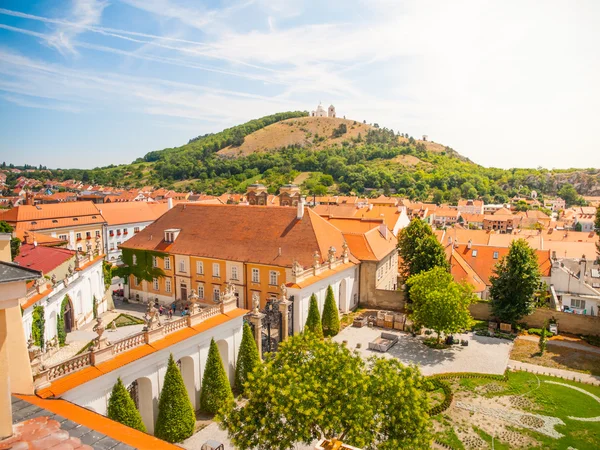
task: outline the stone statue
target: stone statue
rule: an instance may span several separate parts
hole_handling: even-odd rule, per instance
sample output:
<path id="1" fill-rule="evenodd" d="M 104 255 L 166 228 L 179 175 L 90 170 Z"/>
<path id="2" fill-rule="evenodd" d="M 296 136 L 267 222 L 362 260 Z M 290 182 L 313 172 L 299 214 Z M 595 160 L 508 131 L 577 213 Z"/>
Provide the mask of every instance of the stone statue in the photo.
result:
<path id="1" fill-rule="evenodd" d="M 192 314 L 196 312 L 197 307 L 197 303 L 199 299 L 199 297 L 196 292 L 197 291 L 193 288 L 192 287 L 191 292 L 191 293 L 188 297 L 188 299 L 190 303 L 190 314 Z"/>
<path id="2" fill-rule="evenodd" d="M 53 286 L 55 286 L 57 282 L 57 279 L 56 274 L 53 274 L 51 278 L 52 287 Z"/>
<path id="3" fill-rule="evenodd" d="M 280 287 L 282 295 L 282 299 L 283 301 L 287 300 L 288 296 L 287 295 L 287 289 L 286 285 L 282 283 Z"/>
<path id="4" fill-rule="evenodd" d="M 105 345 L 106 338 L 102 338 L 102 336 L 105 330 L 105 327 L 100 316 L 99 315 L 96 319 L 96 323 L 93 328 L 93 331 L 97 333 L 98 336 L 94 339 L 94 349 L 98 350 L 104 347 Z"/>
<path id="5" fill-rule="evenodd" d="M 292 274 L 293 276 L 297 276 L 302 272 L 303 268 L 301 264 L 296 260 L 294 260 L 292 266 Z"/>
<path id="6" fill-rule="evenodd" d="M 317 268 L 320 266 L 320 259 L 321 261 L 320 255 L 318 251 L 315 251 L 313 255 L 313 258 L 314 262 L 313 266 Z"/>
<path id="7" fill-rule="evenodd" d="M 257 314 L 259 313 L 260 305 L 260 296 L 258 292 L 253 292 L 252 297 L 253 311 L 256 315 Z"/>
<path id="8" fill-rule="evenodd" d="M 72 266 L 71 263 L 68 267 L 67 271 L 69 276 L 73 274 L 74 272 L 73 264 Z"/>
<path id="9" fill-rule="evenodd" d="M 346 241 L 345 240 L 342 246 L 343 252 L 342 251 L 342 256 L 343 258 L 347 258 L 349 255 L 349 249 L 348 245 Z"/>
<path id="10" fill-rule="evenodd" d="M 150 301 L 148 301 L 148 305 L 145 319 L 146 321 L 146 326 L 147 330 L 152 330 L 158 325 L 160 325 L 159 318 L 159 314 L 158 309 L 154 307 L 154 304 Z"/>
<path id="11" fill-rule="evenodd" d="M 328 251 L 328 262 L 332 263 L 333 261 L 334 263 L 335 259 L 336 250 L 334 246 L 331 246 Z"/>

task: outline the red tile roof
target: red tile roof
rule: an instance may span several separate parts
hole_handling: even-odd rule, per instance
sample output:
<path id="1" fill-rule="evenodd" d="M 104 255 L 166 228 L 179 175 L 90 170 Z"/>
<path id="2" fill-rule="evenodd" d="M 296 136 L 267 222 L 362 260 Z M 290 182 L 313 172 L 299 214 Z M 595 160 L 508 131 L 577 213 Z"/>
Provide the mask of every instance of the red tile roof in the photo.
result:
<path id="1" fill-rule="evenodd" d="M 40 245 L 35 246 L 32 244 L 23 244 L 19 254 L 13 261 L 21 266 L 40 271 L 45 274 L 50 272 L 74 256 L 75 252 L 64 248 L 40 246 Z"/>
<path id="2" fill-rule="evenodd" d="M 99 210 L 109 226 L 114 225 L 126 224 L 140 222 L 147 222 L 154 221 L 168 210 L 168 203 L 130 202 L 117 202 L 115 203 L 106 203 L 98 206 Z"/>

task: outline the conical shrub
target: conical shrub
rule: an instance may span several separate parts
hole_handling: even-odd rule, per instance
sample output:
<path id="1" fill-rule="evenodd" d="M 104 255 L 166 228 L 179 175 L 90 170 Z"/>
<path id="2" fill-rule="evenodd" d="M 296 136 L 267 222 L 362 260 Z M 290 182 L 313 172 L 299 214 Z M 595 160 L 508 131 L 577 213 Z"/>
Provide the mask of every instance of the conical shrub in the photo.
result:
<path id="1" fill-rule="evenodd" d="M 320 314 L 319 311 L 317 299 L 315 294 L 312 294 L 310 298 L 310 303 L 309 308 L 308 315 L 305 326 L 305 332 L 309 332 L 320 338 L 324 337 L 323 336 L 323 332 Z"/>
<path id="2" fill-rule="evenodd" d="M 238 391 L 243 393 L 245 384 L 247 380 L 248 374 L 252 372 L 261 362 L 256 343 L 251 329 L 249 323 L 244 323 L 243 330 L 243 335 L 240 347 L 236 366 L 235 377 L 235 386 Z"/>
<path id="3" fill-rule="evenodd" d="M 222 406 L 233 400 L 233 394 L 219 352 L 217 345 L 213 339 L 211 339 L 210 347 L 202 382 L 200 402 L 200 407 L 202 411 L 212 414 L 216 414 Z"/>
<path id="4" fill-rule="evenodd" d="M 335 336 L 339 333 L 340 329 L 340 322 L 338 308 L 334 297 L 333 288 L 329 285 L 327 289 L 326 297 L 324 305 L 322 320 L 322 327 L 324 336 L 329 337 Z"/>
<path id="5" fill-rule="evenodd" d="M 155 436 L 166 441 L 171 443 L 180 442 L 189 437 L 193 434 L 195 427 L 195 414 L 191 403 L 181 374 L 171 353 L 169 360 L 159 401 L 159 411 L 155 429 Z"/>
<path id="6" fill-rule="evenodd" d="M 113 388 L 108 404 L 108 410 L 107 415 L 110 419 L 132 428 L 143 432 L 147 431 L 141 417 L 140 413 L 136 407 L 134 402 L 122 381 L 119 377 Z"/>

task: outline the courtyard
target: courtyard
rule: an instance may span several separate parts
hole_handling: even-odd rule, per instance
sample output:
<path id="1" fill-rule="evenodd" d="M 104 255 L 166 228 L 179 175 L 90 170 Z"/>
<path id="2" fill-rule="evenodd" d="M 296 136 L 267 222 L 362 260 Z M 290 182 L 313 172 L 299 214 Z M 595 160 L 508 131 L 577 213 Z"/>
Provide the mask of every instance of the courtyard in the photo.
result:
<path id="1" fill-rule="evenodd" d="M 348 348 L 355 349 L 359 343 L 361 348 L 357 349 L 363 357 L 378 356 L 398 359 L 405 364 L 413 364 L 418 365 L 424 375 L 431 375 L 445 373 L 472 372 L 490 374 L 503 374 L 507 367 L 513 342 L 509 340 L 473 335 L 473 333 L 455 334 L 455 338 L 468 341 L 468 346 L 454 345 L 447 349 L 439 350 L 430 348 L 423 344 L 423 336 L 414 337 L 407 333 L 368 327 L 346 327 L 333 340 L 339 342 L 347 341 Z M 382 331 L 389 332 L 398 336 L 400 340 L 390 349 L 384 353 L 368 349 L 368 343 L 380 336 Z"/>

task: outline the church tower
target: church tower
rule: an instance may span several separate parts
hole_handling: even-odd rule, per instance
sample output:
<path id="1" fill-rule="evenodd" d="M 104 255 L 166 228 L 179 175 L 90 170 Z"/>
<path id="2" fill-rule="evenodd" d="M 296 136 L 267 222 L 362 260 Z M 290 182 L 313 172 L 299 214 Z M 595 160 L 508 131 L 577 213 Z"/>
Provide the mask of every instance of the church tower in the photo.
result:
<path id="1" fill-rule="evenodd" d="M 330 105 L 328 109 L 328 117 L 330 117 L 335 118 L 336 116 L 335 107 L 332 105 Z"/>

